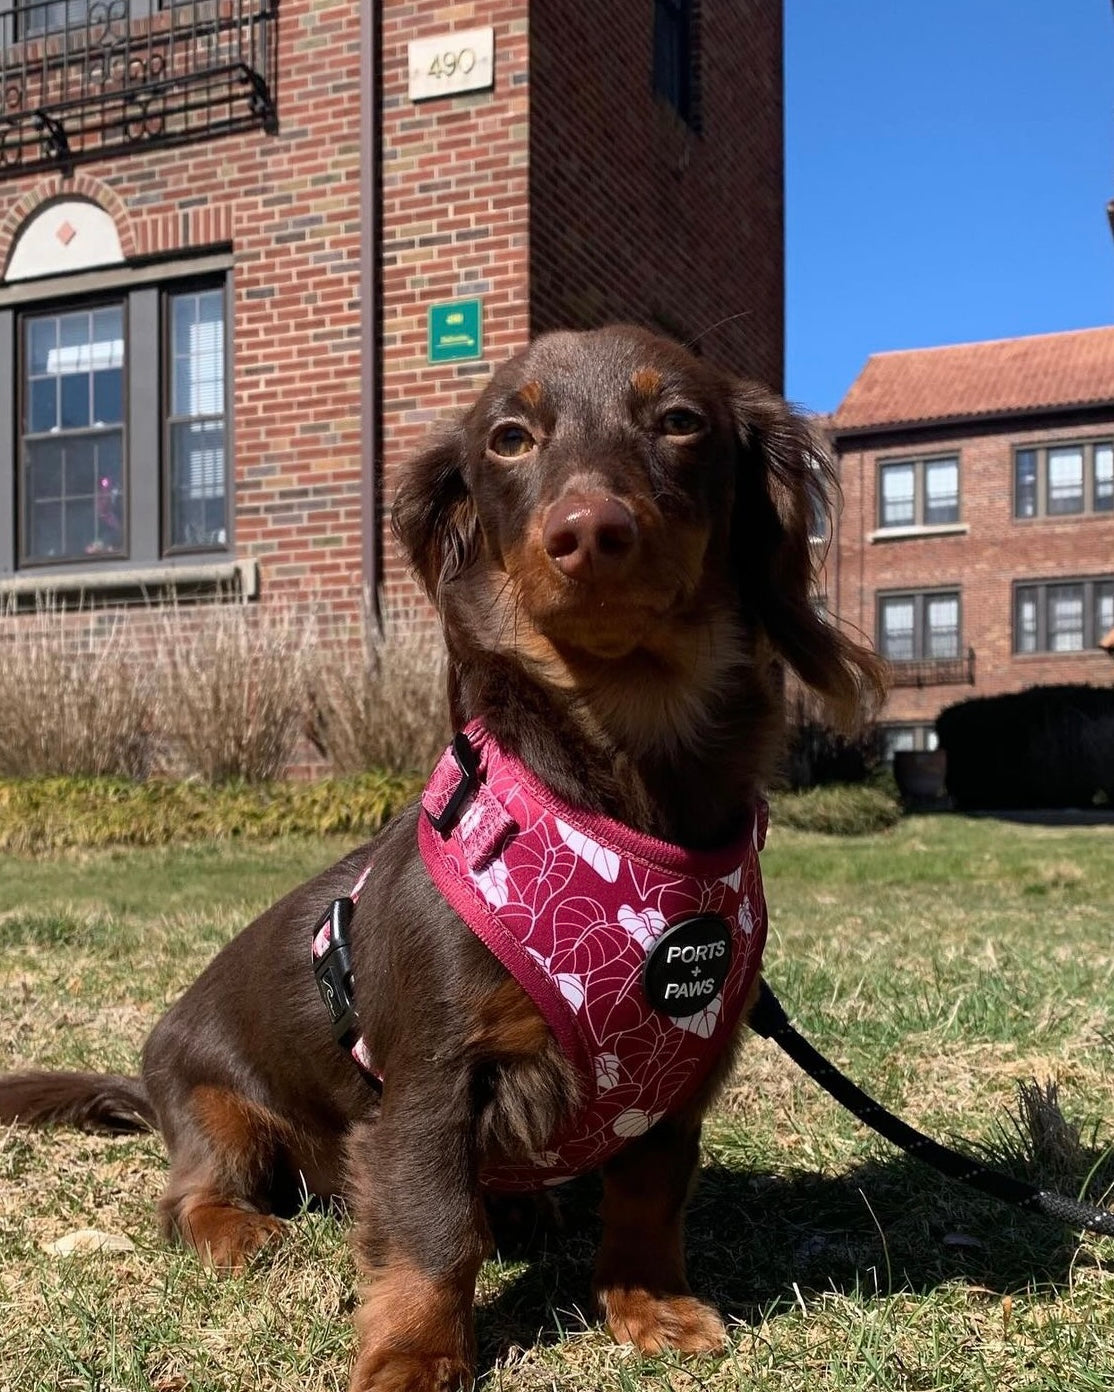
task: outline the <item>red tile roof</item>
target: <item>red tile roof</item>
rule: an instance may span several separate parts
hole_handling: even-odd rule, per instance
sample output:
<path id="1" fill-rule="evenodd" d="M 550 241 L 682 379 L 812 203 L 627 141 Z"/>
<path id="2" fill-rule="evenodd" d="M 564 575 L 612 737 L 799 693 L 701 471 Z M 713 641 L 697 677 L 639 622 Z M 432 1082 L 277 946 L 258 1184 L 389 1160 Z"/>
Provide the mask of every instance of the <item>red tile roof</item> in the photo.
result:
<path id="1" fill-rule="evenodd" d="M 1028 337 L 877 354 L 870 357 L 831 420 L 836 433 L 866 428 L 1088 404 L 1114 402 L 1114 326 Z"/>

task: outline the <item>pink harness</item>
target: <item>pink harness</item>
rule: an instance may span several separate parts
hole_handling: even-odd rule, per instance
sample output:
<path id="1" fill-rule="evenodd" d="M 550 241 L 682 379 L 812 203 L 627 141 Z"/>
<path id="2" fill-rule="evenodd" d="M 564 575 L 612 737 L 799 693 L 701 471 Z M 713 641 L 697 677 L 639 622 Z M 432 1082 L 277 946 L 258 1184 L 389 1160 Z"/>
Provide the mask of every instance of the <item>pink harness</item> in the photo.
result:
<path id="1" fill-rule="evenodd" d="M 736 843 L 715 852 L 689 851 L 646 836 L 604 817 L 563 804 L 477 722 L 464 731 L 476 765 L 465 769 L 457 740 L 441 758 L 423 794 L 418 839 L 425 865 L 446 900 L 528 993 L 582 1078 L 586 1103 L 569 1131 L 530 1161 L 485 1170 L 482 1181 L 491 1188 L 520 1190 L 555 1184 L 597 1167 L 624 1144 L 683 1106 L 699 1088 L 732 1035 L 760 966 L 768 923 L 757 854 L 764 843 L 767 813 L 763 802 Z"/>
<path id="2" fill-rule="evenodd" d="M 703 1083 L 735 1030 L 761 962 L 768 924 L 757 855 L 765 840 L 767 809 L 762 801 L 737 842 L 714 852 L 690 851 L 641 834 L 604 817 L 564 804 L 475 721 L 445 750 L 423 793 L 418 839 L 423 859 L 440 893 L 529 995 L 581 1076 L 585 1103 L 575 1120 L 544 1154 L 484 1169 L 483 1184 L 499 1190 L 526 1190 L 558 1184 L 597 1167 L 629 1141 L 684 1105 Z M 357 1025 L 346 926 L 371 869 L 367 866 L 347 898 L 335 901 L 314 930 L 312 956 L 323 998 L 333 1017 L 334 1032 L 366 1074 L 379 1078 Z"/>

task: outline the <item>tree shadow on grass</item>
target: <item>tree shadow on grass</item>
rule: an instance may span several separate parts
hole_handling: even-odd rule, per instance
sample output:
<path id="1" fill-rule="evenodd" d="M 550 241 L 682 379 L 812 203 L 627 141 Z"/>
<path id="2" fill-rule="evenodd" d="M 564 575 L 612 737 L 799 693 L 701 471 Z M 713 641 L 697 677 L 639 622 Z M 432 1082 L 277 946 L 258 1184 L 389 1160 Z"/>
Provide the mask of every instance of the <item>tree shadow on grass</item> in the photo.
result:
<path id="1" fill-rule="evenodd" d="M 803 1172 L 789 1176 L 706 1165 L 689 1208 L 687 1228 L 688 1273 L 695 1292 L 720 1310 L 726 1319 L 757 1326 L 775 1305 L 793 1303 L 796 1286 L 802 1294 L 825 1292 L 870 1297 L 902 1290 L 925 1294 L 945 1283 L 963 1282 L 1003 1294 L 1035 1285 L 1066 1286 L 1078 1248 L 1074 1232 L 1051 1220 L 992 1200 L 945 1178 L 899 1153 L 868 1161 L 836 1177 Z M 590 1295 L 591 1271 L 598 1231 L 598 1182 L 588 1179 L 565 1187 L 561 1196 L 566 1232 L 543 1237 L 538 1252 L 479 1310 L 480 1366 L 485 1373 L 509 1346 L 558 1342 L 563 1331 L 595 1318 Z M 1094 1151 L 1090 1163 L 1102 1164 L 1103 1152 Z"/>

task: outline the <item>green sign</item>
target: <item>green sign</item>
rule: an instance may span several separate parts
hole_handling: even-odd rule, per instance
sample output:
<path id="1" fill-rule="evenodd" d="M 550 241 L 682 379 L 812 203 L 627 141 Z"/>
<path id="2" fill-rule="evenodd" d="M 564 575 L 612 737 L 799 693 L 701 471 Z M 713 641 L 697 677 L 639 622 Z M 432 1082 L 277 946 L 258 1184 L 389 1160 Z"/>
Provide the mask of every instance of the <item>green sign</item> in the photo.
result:
<path id="1" fill-rule="evenodd" d="M 452 301 L 430 306 L 427 318 L 428 346 L 428 362 L 433 363 L 461 360 L 478 359 L 482 357 L 482 299 Z"/>

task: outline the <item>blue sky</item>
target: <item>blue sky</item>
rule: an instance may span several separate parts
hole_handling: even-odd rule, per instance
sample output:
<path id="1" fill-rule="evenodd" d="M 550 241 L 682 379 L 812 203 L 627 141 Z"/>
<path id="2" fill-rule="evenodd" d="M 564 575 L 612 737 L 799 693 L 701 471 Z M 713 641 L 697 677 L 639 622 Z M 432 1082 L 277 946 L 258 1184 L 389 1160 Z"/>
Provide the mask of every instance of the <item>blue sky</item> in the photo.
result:
<path id="1" fill-rule="evenodd" d="M 1105 0 L 785 0 L 787 291 L 787 395 L 815 410 L 834 410 L 871 352 L 1114 324 L 1114 244 L 1104 207 L 1114 194 L 1114 8 Z"/>

